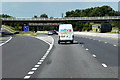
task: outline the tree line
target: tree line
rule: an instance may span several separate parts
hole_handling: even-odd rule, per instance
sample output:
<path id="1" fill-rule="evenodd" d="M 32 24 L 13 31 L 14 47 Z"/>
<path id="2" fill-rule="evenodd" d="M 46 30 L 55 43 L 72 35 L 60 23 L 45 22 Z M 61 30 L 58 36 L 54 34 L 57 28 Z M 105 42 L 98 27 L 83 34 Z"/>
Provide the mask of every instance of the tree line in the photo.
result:
<path id="1" fill-rule="evenodd" d="M 110 16 L 120 16 L 120 12 L 114 10 L 109 6 L 103 5 L 105 6 L 91 8 L 86 9 L 82 10 L 77 9 L 75 10 L 68 11 L 66 12 L 66 16 L 64 17 L 97 17 Z"/>

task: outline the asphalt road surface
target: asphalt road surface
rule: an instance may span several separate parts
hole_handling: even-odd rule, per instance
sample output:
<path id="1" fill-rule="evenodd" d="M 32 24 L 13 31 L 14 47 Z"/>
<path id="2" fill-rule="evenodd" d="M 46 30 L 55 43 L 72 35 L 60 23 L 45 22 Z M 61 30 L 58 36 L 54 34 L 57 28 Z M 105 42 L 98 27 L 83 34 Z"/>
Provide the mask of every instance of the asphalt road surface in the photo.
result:
<path id="1" fill-rule="evenodd" d="M 30 37 L 20 36 L 14 35 L 11 41 L 6 44 L 5 43 L 2 47 L 2 71 L 3 69 L 2 73 L 2 77 L 5 78 L 24 78 L 24 77 L 31 69 L 36 63 L 45 53 L 49 46 L 48 44 L 40 40 Z"/>
<path id="2" fill-rule="evenodd" d="M 84 37 L 85 36 L 75 35 L 75 40 L 73 44 L 67 43 L 58 44 L 58 35 L 51 35 L 55 41 L 54 45 L 52 50 L 45 60 L 35 73 L 30 77 L 35 78 L 117 78 L 118 76 L 118 49 L 117 44 L 115 47 L 114 45 L 114 41 L 116 44 L 116 40 L 109 39 L 109 41 L 108 43 L 104 43 L 106 42 L 104 38 L 103 40 L 102 37 L 100 42 L 98 37 L 96 40 Z M 22 78 L 27 75 L 27 74 L 31 69 L 45 53 L 47 50 L 49 46 L 49 45 L 42 41 L 34 38 L 33 37 L 29 37 L 14 35 L 12 40 L 6 44 L 2 46 L 2 62 L 3 78 Z M 46 34 L 38 34 L 38 36 L 49 36 Z"/>
<path id="3" fill-rule="evenodd" d="M 32 78 L 117 78 L 118 76 L 118 47 L 113 45 L 114 44 L 106 43 L 105 44 L 104 39 L 101 41 L 91 39 L 87 38 L 83 38 L 83 36 L 75 35 L 75 41 L 73 44 L 67 43 L 58 44 L 57 42 L 58 40 L 58 36 L 56 35 L 52 35 L 55 41 L 54 46 L 48 57 L 42 65 L 32 76 Z M 112 40 L 111 38 L 111 42 L 115 42 Z M 40 33 L 39 37 L 41 35 Z"/>

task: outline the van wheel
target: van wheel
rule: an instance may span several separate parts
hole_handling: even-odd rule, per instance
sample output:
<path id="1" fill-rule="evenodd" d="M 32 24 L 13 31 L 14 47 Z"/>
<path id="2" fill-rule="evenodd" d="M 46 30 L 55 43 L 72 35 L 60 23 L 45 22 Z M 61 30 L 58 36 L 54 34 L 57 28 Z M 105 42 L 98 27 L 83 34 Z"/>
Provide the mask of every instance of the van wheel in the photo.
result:
<path id="1" fill-rule="evenodd" d="M 58 44 L 60 44 L 60 41 L 58 41 Z"/>
<path id="2" fill-rule="evenodd" d="M 73 40 L 70 42 L 73 43 Z"/>

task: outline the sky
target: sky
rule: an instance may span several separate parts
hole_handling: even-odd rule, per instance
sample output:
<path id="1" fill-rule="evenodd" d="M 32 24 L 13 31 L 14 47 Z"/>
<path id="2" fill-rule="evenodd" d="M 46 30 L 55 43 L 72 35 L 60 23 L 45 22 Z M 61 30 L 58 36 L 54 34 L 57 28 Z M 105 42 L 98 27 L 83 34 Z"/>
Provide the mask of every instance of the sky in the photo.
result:
<path id="1" fill-rule="evenodd" d="M 105 5 L 111 6 L 115 11 L 118 11 L 118 2 L 4 2 L 6 1 L 2 2 L 2 14 L 6 14 L 16 17 L 34 17 L 32 16 L 37 15 L 38 17 L 42 14 L 44 14 L 44 13 L 48 15 L 48 17 L 61 17 L 62 15 L 63 12 L 65 17 L 65 12 L 77 9 L 85 9 L 93 7 L 97 7 L 100 6 L 98 7 Z"/>

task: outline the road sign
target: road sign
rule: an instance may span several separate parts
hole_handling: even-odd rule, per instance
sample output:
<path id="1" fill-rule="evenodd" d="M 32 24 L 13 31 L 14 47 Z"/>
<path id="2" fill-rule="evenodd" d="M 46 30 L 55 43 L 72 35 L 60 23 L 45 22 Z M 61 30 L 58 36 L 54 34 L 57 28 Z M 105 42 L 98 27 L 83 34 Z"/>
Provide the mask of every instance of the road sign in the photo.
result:
<path id="1" fill-rule="evenodd" d="M 22 29 L 22 26 L 19 26 L 19 29 Z"/>
<path id="2" fill-rule="evenodd" d="M 29 27 L 28 26 L 24 26 L 24 31 L 29 31 Z"/>

